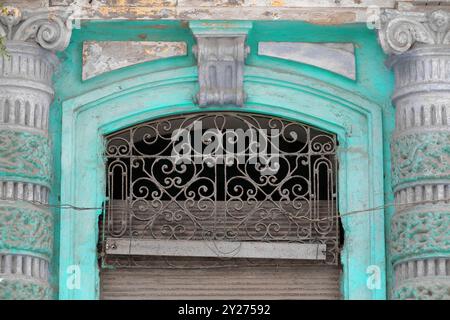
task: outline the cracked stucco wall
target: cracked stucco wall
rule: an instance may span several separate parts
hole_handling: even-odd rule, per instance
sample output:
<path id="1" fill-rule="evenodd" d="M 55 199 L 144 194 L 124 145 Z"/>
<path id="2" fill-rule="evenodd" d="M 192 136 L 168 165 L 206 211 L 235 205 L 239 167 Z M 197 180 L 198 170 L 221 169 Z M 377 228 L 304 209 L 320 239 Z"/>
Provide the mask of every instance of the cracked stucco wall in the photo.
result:
<path id="1" fill-rule="evenodd" d="M 361 22 L 365 22 L 378 10 L 385 8 L 395 8 L 409 10 L 423 10 L 427 7 L 440 5 L 441 6 L 450 5 L 450 0 L 437 1 L 431 0 L 404 0 L 400 1 L 392 0 L 4 0 L 0 0 L 0 3 L 33 9 L 43 7 L 66 6 L 76 11 L 77 19 L 149 19 L 194 20 L 300 20 L 318 24 L 330 25 Z"/>

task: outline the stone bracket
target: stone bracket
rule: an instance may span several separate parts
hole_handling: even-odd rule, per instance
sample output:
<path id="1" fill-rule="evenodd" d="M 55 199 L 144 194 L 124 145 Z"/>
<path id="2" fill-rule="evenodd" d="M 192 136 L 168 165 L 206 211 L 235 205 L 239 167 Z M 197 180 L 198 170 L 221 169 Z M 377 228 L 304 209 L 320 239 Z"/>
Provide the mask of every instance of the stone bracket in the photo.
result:
<path id="1" fill-rule="evenodd" d="M 219 105 L 233 105 L 242 106 L 245 101 L 245 95 L 243 87 L 244 69 L 245 58 L 249 52 L 249 48 L 245 44 L 247 35 L 252 26 L 251 22 L 197 22 L 195 21 L 190 23 L 190 27 L 196 39 L 197 45 L 192 49 L 197 59 L 198 69 L 198 78 L 200 89 L 195 99 L 200 106 Z"/>

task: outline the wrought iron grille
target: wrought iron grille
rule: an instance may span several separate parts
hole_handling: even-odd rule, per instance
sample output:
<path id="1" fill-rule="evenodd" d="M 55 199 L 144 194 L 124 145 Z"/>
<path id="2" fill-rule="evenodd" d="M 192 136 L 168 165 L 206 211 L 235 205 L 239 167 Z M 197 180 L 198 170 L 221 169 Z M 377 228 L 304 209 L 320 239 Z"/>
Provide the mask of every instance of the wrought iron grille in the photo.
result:
<path id="1" fill-rule="evenodd" d="M 101 242 L 103 255 L 107 252 L 105 239 L 125 239 L 131 241 L 149 240 L 190 241 L 214 241 L 238 243 L 246 242 L 320 244 L 326 245 L 325 259 L 322 263 L 337 264 L 339 260 L 339 224 L 337 210 L 337 163 L 336 150 L 337 142 L 335 136 L 304 124 L 274 117 L 240 112 L 208 112 L 178 116 L 150 121 L 106 136 L 106 156 L 107 194 L 106 209 L 102 223 Z"/>

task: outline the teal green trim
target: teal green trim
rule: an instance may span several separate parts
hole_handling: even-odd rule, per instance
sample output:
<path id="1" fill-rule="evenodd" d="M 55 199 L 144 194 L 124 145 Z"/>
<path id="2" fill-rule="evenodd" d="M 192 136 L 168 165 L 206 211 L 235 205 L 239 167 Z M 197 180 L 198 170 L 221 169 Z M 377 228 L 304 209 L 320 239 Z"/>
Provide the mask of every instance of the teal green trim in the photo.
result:
<path id="1" fill-rule="evenodd" d="M 53 218 L 50 212 L 21 201 L 7 201 L 5 200 L 0 203 L 0 251 L 3 253 L 7 252 L 12 253 L 26 253 L 44 257 L 48 260 L 52 253 L 53 241 Z"/>
<path id="2" fill-rule="evenodd" d="M 380 206 L 392 200 L 390 176 L 390 151 L 388 141 L 394 125 L 393 109 L 389 101 L 389 94 L 393 86 L 393 76 L 383 65 L 384 58 L 374 33 L 363 25 L 353 25 L 325 27 L 286 21 L 268 22 L 255 21 L 247 39 L 252 51 L 246 61 L 244 86 L 249 99 L 243 108 L 228 107 L 224 109 L 269 114 L 306 123 L 337 134 L 339 142 L 339 206 L 342 213 Z M 61 163 L 55 161 L 56 179 L 56 190 L 60 190 L 61 202 L 84 206 L 101 206 L 104 196 L 104 176 L 102 154 L 103 147 L 102 136 L 137 123 L 164 116 L 205 110 L 194 105 L 192 99 L 198 88 L 195 60 L 191 52 L 193 36 L 185 23 L 173 21 L 99 21 L 82 24 L 82 30 L 74 30 L 71 45 L 60 57 L 63 61 L 60 72 L 56 77 L 56 95 L 52 113 L 51 130 L 55 145 L 55 155 L 61 155 Z M 341 285 L 344 299 L 386 299 L 386 282 L 392 272 L 391 267 L 386 270 L 384 229 L 393 211 L 388 209 L 349 215 L 343 218 L 346 239 L 342 259 L 344 271 Z M 98 272 L 96 252 L 98 210 L 80 212 L 68 209 L 60 211 L 59 250 L 59 297 L 63 299 L 98 299 Z M 81 83 L 81 64 L 82 40 L 145 40 L 184 41 L 188 44 L 188 56 L 148 62 L 107 73 Z M 295 62 L 257 55 L 257 41 L 276 41 L 353 42 L 355 46 L 357 79 L 353 81 L 328 71 Z M 69 290 L 66 285 L 68 279 L 67 268 L 73 265 L 81 266 L 81 289 Z M 379 266 L 381 274 L 381 288 L 374 290 L 367 289 L 367 266 Z M 52 196 L 57 203 L 59 193 L 55 192 Z M 220 106 L 206 110 L 223 110 Z"/>
<path id="3" fill-rule="evenodd" d="M 433 279 L 418 282 L 412 281 L 407 282 L 394 290 L 393 299 L 400 300 L 450 300 L 450 290 L 449 292 L 450 283 L 446 277 L 441 277 L 440 281 L 432 280 Z"/>
<path id="4" fill-rule="evenodd" d="M 411 212 L 407 210 L 405 213 L 397 214 L 392 218 L 391 258 L 393 263 L 412 258 L 416 259 L 441 256 L 448 257 L 450 254 L 450 232 L 448 232 L 450 224 L 450 211 L 448 206 L 430 205 L 415 209 L 418 212 Z"/>
<path id="5" fill-rule="evenodd" d="M 428 132 L 415 132 L 403 134 L 395 138 L 392 147 L 392 157 L 396 160 L 393 169 L 393 184 L 396 189 L 402 188 L 405 184 L 418 181 L 433 181 L 438 182 L 439 180 L 446 181 L 450 178 L 450 133 L 447 131 L 431 130 Z"/>
<path id="6" fill-rule="evenodd" d="M 52 289 L 44 282 L 33 280 L 24 281 L 23 279 L 8 279 L 7 277 L 0 280 L 0 300 L 46 300 L 51 299 L 52 295 Z"/>
<path id="7" fill-rule="evenodd" d="M 52 163 L 50 143 L 48 138 L 40 134 L 31 133 L 26 131 L 14 130 L 0 130 L 0 180 L 26 182 L 40 184 L 48 187 L 51 183 L 51 161 Z"/>
<path id="8" fill-rule="evenodd" d="M 192 31 L 195 35 L 238 35 L 247 34 L 252 27 L 252 22 L 248 21 L 190 21 L 189 26 Z"/>

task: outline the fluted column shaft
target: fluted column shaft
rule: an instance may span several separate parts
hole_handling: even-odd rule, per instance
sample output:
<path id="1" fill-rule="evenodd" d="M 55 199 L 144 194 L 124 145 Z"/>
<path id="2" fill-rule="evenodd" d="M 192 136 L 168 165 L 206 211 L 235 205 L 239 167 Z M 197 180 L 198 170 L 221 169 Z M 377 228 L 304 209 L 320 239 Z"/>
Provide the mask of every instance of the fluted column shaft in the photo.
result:
<path id="1" fill-rule="evenodd" d="M 420 13 L 387 12 L 382 18 L 383 27 L 380 32 L 381 43 L 386 51 L 391 54 L 387 64 L 394 69 L 396 83 L 393 100 L 396 109 L 395 128 L 391 143 L 392 159 L 392 182 L 396 206 L 396 210 L 391 222 L 390 257 L 394 272 L 394 283 L 391 297 L 395 299 L 450 299 L 450 33 L 450 14 L 444 11 L 437 11 L 426 14 Z"/>
<path id="2" fill-rule="evenodd" d="M 48 133 L 48 124 L 49 108 L 53 95 L 51 80 L 55 62 L 55 56 L 33 43 L 8 41 L 6 47 L 8 55 L 0 57 L 0 258 L 1 276 L 3 280 L 0 284 L 0 298 L 42 298 L 49 297 L 51 293 L 48 285 L 49 269 L 53 246 L 53 220 L 51 210 L 35 204 L 47 204 L 51 183 L 51 154 Z"/>
<path id="3" fill-rule="evenodd" d="M 53 297 L 53 290 L 50 284 L 50 266 L 52 262 L 54 225 L 52 212 L 47 206 L 52 183 L 52 160 L 51 143 L 48 132 L 49 118 L 49 110 L 53 97 L 52 77 L 58 61 L 52 50 L 62 50 L 68 43 L 68 29 L 59 16 L 43 12 L 23 13 L 14 8 L 7 8 L 0 16 L 0 35 L 6 38 L 6 54 L 0 56 L 0 279 L 0 299 L 48 299 Z"/>

